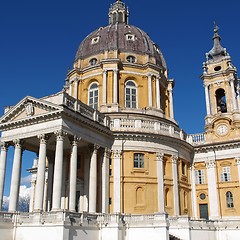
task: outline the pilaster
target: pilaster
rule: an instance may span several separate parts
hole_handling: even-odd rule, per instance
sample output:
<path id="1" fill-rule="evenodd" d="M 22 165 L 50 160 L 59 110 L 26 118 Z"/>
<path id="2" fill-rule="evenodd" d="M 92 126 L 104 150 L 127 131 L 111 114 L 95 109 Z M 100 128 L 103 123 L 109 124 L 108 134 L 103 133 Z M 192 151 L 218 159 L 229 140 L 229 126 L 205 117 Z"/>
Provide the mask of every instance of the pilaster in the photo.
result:
<path id="1" fill-rule="evenodd" d="M 215 219 L 219 218 L 219 205 L 217 189 L 216 176 L 216 164 L 215 160 L 209 159 L 205 161 L 207 170 L 208 188 L 209 201 L 209 205 L 210 213 L 209 215 L 210 219 Z"/>

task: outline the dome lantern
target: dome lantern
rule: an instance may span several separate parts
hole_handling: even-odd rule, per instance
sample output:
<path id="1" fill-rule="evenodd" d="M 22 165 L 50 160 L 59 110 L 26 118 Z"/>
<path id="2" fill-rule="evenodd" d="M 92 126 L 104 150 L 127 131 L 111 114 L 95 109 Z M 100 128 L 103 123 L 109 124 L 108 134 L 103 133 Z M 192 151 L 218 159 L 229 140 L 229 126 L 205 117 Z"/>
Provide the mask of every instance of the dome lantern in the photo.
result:
<path id="1" fill-rule="evenodd" d="M 125 5 L 121 0 L 117 0 L 114 4 L 111 4 L 109 11 L 109 24 L 121 23 L 125 23 L 128 24 L 128 18 L 129 14 L 128 9 Z"/>

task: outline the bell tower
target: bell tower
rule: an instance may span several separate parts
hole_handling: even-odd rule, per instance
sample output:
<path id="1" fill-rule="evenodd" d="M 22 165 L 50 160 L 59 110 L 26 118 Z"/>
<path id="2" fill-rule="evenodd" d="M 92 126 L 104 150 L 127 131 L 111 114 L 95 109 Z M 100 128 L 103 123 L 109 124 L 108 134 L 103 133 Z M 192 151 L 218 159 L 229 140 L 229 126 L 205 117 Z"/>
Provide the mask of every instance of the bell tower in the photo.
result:
<path id="1" fill-rule="evenodd" d="M 205 126 L 206 140 L 207 142 L 226 141 L 233 139 L 239 138 L 240 116 L 239 86 L 237 74 L 237 70 L 232 63 L 230 55 L 227 53 L 226 49 L 222 47 L 220 43 L 221 39 L 218 32 L 219 28 L 215 23 L 214 25 L 213 47 L 206 55 L 206 62 L 203 63 L 203 73 L 201 76 L 204 85 L 207 114 L 205 118 Z"/>

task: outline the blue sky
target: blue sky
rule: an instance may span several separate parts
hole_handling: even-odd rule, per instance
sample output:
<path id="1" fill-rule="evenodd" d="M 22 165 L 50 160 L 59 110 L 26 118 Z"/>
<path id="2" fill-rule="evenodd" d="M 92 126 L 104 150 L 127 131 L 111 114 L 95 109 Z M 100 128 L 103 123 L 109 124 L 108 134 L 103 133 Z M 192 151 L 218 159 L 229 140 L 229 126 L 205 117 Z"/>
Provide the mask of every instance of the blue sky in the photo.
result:
<path id="1" fill-rule="evenodd" d="M 97 0 L 86 1 L 74 0 L 49 0 L 33 1 L 25 0 L 19 1 L 15 0 L 1 1 L 0 10 L 0 75 L 1 83 L 0 106 L 0 114 L 2 115 L 4 106 L 15 104 L 27 95 L 40 97 L 54 93 L 62 89 L 68 67 L 72 67 L 74 57 L 80 43 L 89 33 L 97 28 L 108 24 L 108 10 L 110 5 L 114 0 L 101 1 Z M 129 8 L 130 14 L 129 23 L 141 28 L 150 35 L 151 39 L 159 45 L 167 62 L 170 78 L 175 78 L 174 98 L 175 118 L 182 129 L 189 133 L 204 132 L 205 102 L 204 91 L 202 81 L 199 77 L 202 72 L 202 64 L 205 60 L 205 53 L 212 48 L 213 23 L 215 20 L 220 28 L 219 32 L 222 38 L 222 46 L 226 48 L 232 59 L 234 65 L 238 68 L 240 61 L 239 55 L 240 49 L 239 38 L 240 40 L 239 16 L 240 2 L 233 0 L 224 1 L 220 0 L 203 0 L 199 1 L 181 0 L 170 0 L 166 1 L 152 0 L 145 1 L 128 0 L 124 1 Z M 28 160 L 24 161 L 23 168 L 23 176 L 27 175 L 25 169 L 31 166 L 34 155 L 25 153 Z M 9 152 L 7 182 L 10 182 L 12 156 L 11 152 Z M 10 192 L 7 187 L 4 193 Z"/>

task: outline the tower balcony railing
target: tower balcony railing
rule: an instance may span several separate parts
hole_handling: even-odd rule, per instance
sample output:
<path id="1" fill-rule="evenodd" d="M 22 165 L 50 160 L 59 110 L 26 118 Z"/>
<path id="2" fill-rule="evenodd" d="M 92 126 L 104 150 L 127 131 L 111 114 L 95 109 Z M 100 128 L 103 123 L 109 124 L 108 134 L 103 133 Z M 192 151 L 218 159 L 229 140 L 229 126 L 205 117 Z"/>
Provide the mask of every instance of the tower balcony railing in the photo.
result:
<path id="1" fill-rule="evenodd" d="M 194 146 L 202 144 L 204 144 L 206 140 L 205 135 L 205 133 L 198 133 L 196 134 L 191 134 L 187 135 L 187 137 L 186 141 Z"/>

